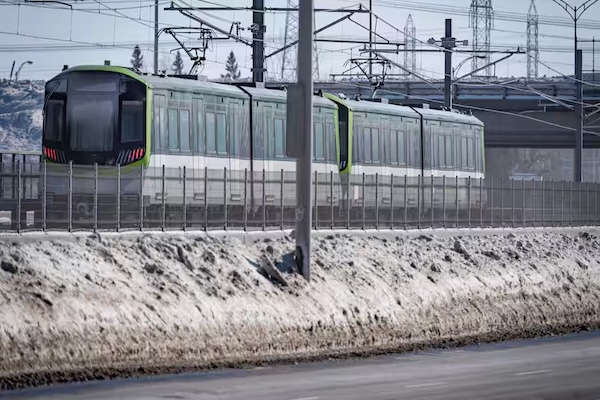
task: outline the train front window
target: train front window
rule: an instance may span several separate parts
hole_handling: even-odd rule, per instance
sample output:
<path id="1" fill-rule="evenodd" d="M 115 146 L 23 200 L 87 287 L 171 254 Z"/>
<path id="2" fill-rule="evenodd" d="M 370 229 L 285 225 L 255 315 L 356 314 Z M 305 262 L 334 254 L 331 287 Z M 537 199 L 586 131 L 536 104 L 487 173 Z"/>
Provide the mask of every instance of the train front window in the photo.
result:
<path id="1" fill-rule="evenodd" d="M 70 138 L 69 143 L 72 151 L 98 152 L 106 152 L 113 150 L 113 145 L 115 122 L 115 104 L 111 97 L 103 95 L 79 94 L 71 94 L 68 107 L 70 126 Z"/>
<path id="2" fill-rule="evenodd" d="M 144 140 L 144 105 L 143 101 L 131 100 L 122 100 L 121 105 L 121 143 L 129 143 L 140 142 Z"/>
<path id="3" fill-rule="evenodd" d="M 65 103 L 63 99 L 50 99 L 47 104 L 44 117 L 44 139 L 51 141 L 58 141 L 62 140 L 64 133 L 65 109 Z"/>

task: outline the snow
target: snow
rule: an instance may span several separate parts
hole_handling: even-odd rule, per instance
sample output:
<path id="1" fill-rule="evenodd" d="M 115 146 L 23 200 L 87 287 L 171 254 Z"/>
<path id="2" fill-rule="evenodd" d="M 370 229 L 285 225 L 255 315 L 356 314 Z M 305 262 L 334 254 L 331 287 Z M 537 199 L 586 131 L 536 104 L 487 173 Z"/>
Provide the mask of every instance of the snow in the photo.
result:
<path id="1" fill-rule="evenodd" d="M 0 372 L 0 387 L 41 384 L 52 380 L 127 375 L 141 368 L 146 373 L 292 359 L 310 359 L 357 352 L 367 354 L 411 349 L 433 345 L 500 339 L 597 326 L 600 319 L 600 241 L 594 233 L 573 230 L 568 232 L 534 232 L 461 236 L 426 234 L 382 237 L 329 234 L 316 235 L 313 241 L 312 281 L 308 284 L 295 272 L 291 254 L 295 244 L 290 235 L 258 239 L 192 234 L 76 235 L 67 240 L 51 237 L 0 238 Z M 261 266 L 274 261 L 289 286 L 283 286 L 266 277 Z"/>

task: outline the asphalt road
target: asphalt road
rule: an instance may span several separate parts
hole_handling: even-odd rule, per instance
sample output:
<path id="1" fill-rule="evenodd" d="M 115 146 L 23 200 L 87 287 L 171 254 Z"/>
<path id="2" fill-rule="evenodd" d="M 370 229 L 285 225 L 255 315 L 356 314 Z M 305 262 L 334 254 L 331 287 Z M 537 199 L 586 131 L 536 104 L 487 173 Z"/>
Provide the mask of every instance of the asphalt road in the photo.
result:
<path id="1" fill-rule="evenodd" d="M 166 377 L 83 384 L 0 394 L 0 398 L 30 399 L 101 400 L 125 399 L 132 400 L 312 400 L 358 400 L 441 399 L 457 400 L 476 399 L 522 399 L 535 400 L 600 399 L 600 332 L 595 332 L 554 338 L 469 347 L 456 350 L 429 352 L 406 355 L 394 355 L 363 360 L 271 367 L 240 371 L 224 371 Z"/>

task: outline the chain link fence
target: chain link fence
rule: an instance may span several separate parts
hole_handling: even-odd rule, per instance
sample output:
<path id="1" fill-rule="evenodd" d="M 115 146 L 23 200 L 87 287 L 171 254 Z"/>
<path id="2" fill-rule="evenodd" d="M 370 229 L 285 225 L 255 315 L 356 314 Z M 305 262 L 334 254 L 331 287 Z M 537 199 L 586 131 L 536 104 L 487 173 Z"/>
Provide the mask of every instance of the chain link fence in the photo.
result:
<path id="1" fill-rule="evenodd" d="M 2 162 L 0 173 L 0 230 L 13 232 L 42 231 L 213 230 L 276 230 L 294 228 L 296 219 L 304 210 L 296 210 L 295 172 L 236 170 L 224 169 L 115 167 L 61 165 L 18 161 L 10 163 Z M 345 175 L 315 172 L 313 177 L 312 222 L 314 229 L 400 229 L 433 228 L 550 227 L 598 225 L 599 185 L 592 183 L 478 179 L 452 177 L 363 175 Z"/>

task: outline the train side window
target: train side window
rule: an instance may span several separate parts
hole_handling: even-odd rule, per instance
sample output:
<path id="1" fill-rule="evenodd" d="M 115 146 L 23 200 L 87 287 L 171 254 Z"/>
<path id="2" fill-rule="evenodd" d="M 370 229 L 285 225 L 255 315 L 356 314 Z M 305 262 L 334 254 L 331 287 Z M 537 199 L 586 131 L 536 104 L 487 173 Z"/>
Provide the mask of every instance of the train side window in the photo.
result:
<path id="1" fill-rule="evenodd" d="M 381 136 L 382 140 L 382 164 L 387 165 L 392 165 L 391 158 L 391 139 L 390 134 L 391 136 L 391 130 L 387 129 L 384 129 Z"/>
<path id="2" fill-rule="evenodd" d="M 215 114 L 212 112 L 205 112 L 205 122 L 206 144 L 206 148 L 207 154 L 214 154 L 217 152 L 216 137 L 216 129 Z"/>
<path id="3" fill-rule="evenodd" d="M 372 142 L 370 136 L 370 128 L 364 128 L 362 132 L 362 142 L 363 146 L 362 159 L 365 163 L 372 163 L 372 152 L 371 148 Z"/>
<path id="4" fill-rule="evenodd" d="M 446 154 L 445 157 L 446 167 L 447 167 L 451 168 L 454 164 L 453 163 L 453 155 L 452 136 L 450 135 L 446 135 L 445 138 L 445 150 Z"/>
<path id="5" fill-rule="evenodd" d="M 229 124 L 229 156 L 239 156 L 240 138 L 240 134 L 239 129 L 241 128 L 237 122 L 239 106 L 237 103 L 230 103 L 229 109 L 230 113 Z"/>
<path id="6" fill-rule="evenodd" d="M 220 155 L 227 155 L 227 140 L 226 117 L 226 113 L 217 113 L 217 127 L 216 131 L 217 135 L 217 153 Z"/>
<path id="7" fill-rule="evenodd" d="M 176 151 L 179 147 L 178 136 L 178 113 L 176 109 L 168 109 L 168 149 L 172 151 Z"/>
<path id="8" fill-rule="evenodd" d="M 362 151 L 362 147 L 360 143 L 359 129 L 354 129 L 352 135 L 352 161 L 354 164 L 363 162 L 362 161 L 361 153 Z"/>
<path id="9" fill-rule="evenodd" d="M 190 143 L 190 119 L 188 110 L 179 110 L 179 124 L 180 146 L 180 150 L 184 152 L 188 152 L 191 150 Z"/>
<path id="10" fill-rule="evenodd" d="M 465 136 L 461 136 L 461 168 L 463 169 L 467 169 L 468 165 L 468 158 L 467 160 L 468 154 L 468 148 L 467 139 Z"/>
<path id="11" fill-rule="evenodd" d="M 194 124 L 194 128 L 193 141 L 194 152 L 201 155 L 204 155 L 206 142 L 203 115 L 204 115 L 203 104 L 202 99 L 193 99 L 193 114 L 195 118 Z"/>
<path id="12" fill-rule="evenodd" d="M 245 158 L 250 156 L 249 131 L 249 118 L 247 112 L 245 108 L 240 107 L 238 110 L 238 115 L 241 135 L 240 144 L 240 153 L 241 157 Z"/>
<path id="13" fill-rule="evenodd" d="M 328 156 L 328 160 L 335 163 L 337 159 L 337 155 L 336 140 L 334 125 L 328 122 L 327 127 L 327 134 L 329 155 Z"/>
<path id="14" fill-rule="evenodd" d="M 377 128 L 373 128 L 371 129 L 372 151 L 372 160 L 374 164 L 381 164 L 382 159 L 381 154 L 379 129 Z"/>
<path id="15" fill-rule="evenodd" d="M 324 143 L 324 139 L 323 124 L 320 122 L 316 122 L 314 129 L 315 132 L 314 137 L 314 158 L 317 160 L 323 160 L 325 154 Z"/>
<path id="16" fill-rule="evenodd" d="M 152 138 L 152 142 L 151 144 L 153 152 L 158 152 L 159 149 L 161 149 L 161 144 L 160 140 L 161 136 L 161 101 L 165 97 L 161 95 L 155 95 L 154 98 L 153 110 L 154 128 L 154 133 Z"/>
<path id="17" fill-rule="evenodd" d="M 397 137 L 398 160 L 398 164 L 402 166 L 406 165 L 406 135 L 404 131 L 396 131 Z"/>
<path id="18" fill-rule="evenodd" d="M 285 158 L 285 129 L 284 120 L 279 118 L 274 119 L 275 135 L 275 158 Z"/>
<path id="19" fill-rule="evenodd" d="M 466 138 L 467 142 L 467 169 L 471 170 L 471 168 L 472 170 L 474 165 L 473 154 L 473 139 L 471 138 Z"/>
<path id="20" fill-rule="evenodd" d="M 390 129 L 389 134 L 390 159 L 391 165 L 397 166 L 398 164 L 398 147 L 399 131 L 395 130 L 391 130 Z"/>

